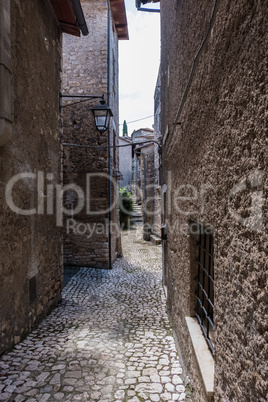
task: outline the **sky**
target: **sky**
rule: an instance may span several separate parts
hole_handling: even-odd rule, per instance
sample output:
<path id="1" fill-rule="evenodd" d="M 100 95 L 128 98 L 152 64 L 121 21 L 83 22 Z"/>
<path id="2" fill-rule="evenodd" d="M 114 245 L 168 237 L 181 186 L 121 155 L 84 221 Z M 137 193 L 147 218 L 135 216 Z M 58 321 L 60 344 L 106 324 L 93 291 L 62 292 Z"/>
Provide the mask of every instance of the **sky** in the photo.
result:
<path id="1" fill-rule="evenodd" d="M 135 0 L 125 0 L 128 22 L 129 38 L 128 42 L 124 40 L 119 42 L 119 85 L 120 107 L 119 111 L 120 131 L 120 135 L 122 135 L 122 124 L 125 119 L 128 124 L 128 135 L 130 136 L 134 130 L 147 127 L 152 129 L 153 121 L 153 117 L 133 123 L 128 123 L 148 116 L 152 116 L 154 112 L 154 93 L 158 74 L 160 59 L 160 13 L 153 13 L 137 11 L 135 4 Z M 143 7 L 159 8 L 159 3 L 154 4 L 148 4 Z"/>

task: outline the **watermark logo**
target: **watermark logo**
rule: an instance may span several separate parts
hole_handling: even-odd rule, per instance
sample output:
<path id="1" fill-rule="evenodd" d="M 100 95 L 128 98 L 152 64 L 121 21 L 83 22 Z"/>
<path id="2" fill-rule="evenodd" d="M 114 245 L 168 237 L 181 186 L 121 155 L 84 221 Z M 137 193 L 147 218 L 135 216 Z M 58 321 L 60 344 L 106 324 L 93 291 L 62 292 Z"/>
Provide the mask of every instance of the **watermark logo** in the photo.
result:
<path id="1" fill-rule="evenodd" d="M 110 233 L 117 238 L 120 236 L 120 226 L 113 222 L 109 225 L 109 221 L 107 220 L 103 223 L 89 223 L 79 222 L 72 218 L 66 220 L 66 235 L 84 236 L 88 239 L 92 239 L 95 235 L 99 235 L 108 237 L 109 231 L 110 226 Z"/>
<path id="2" fill-rule="evenodd" d="M 62 226 L 66 219 L 66 229 L 69 234 L 73 233 L 90 238 L 95 234 L 105 234 L 108 226 L 118 235 L 121 229 L 118 225 L 111 228 L 112 223 L 107 221 L 103 224 L 95 223 L 82 223 L 75 217 L 80 214 L 92 217 L 98 222 L 98 217 L 105 215 L 119 207 L 118 188 L 117 181 L 105 173 L 86 173 L 83 185 L 71 183 L 65 185 L 57 183 L 53 174 L 40 171 L 20 173 L 12 177 L 5 186 L 5 196 L 8 207 L 16 214 L 25 216 L 40 215 L 55 215 L 56 226 Z M 150 184 L 145 188 L 135 188 L 133 193 L 139 196 L 143 201 L 143 210 L 144 222 L 154 221 L 154 215 L 161 216 L 165 225 L 169 227 L 169 232 L 174 234 L 179 230 L 186 234 L 187 228 L 179 225 L 180 217 L 183 223 L 209 213 L 208 208 L 218 208 L 207 202 L 215 190 L 211 183 L 200 183 L 199 189 L 190 184 L 184 184 L 176 187 L 172 179 L 172 175 L 169 171 L 167 184 L 162 186 L 162 197 L 161 202 L 156 202 L 157 196 L 154 184 Z M 263 174 L 262 170 L 256 170 L 233 185 L 222 201 L 227 207 L 228 212 L 235 222 L 254 232 L 261 232 L 264 226 L 263 217 L 264 194 L 263 189 Z M 111 206 L 109 204 L 109 190 L 113 194 Z M 30 202 L 21 202 L 21 198 L 26 199 L 28 193 Z M 125 214 L 131 215 L 131 211 L 123 210 Z M 119 208 L 124 209 L 122 202 Z M 171 217 L 176 216 L 175 222 Z"/>
<path id="3" fill-rule="evenodd" d="M 263 172 L 258 170 L 254 172 L 248 177 L 241 180 L 236 184 L 233 187 L 229 193 L 228 198 L 228 208 L 229 212 L 234 219 L 245 227 L 255 232 L 261 232 L 263 228 L 263 206 L 264 202 L 263 191 Z M 240 204 L 239 201 L 236 210 L 233 205 L 235 199 L 239 198 Z M 241 209 L 241 203 L 244 203 L 242 210 L 238 212 L 239 206 Z M 249 200 L 251 201 L 249 204 Z"/>
<path id="4" fill-rule="evenodd" d="M 10 209 L 16 214 L 25 216 L 38 215 L 56 215 L 56 226 L 63 226 L 63 216 L 74 216 L 80 213 L 84 209 L 86 209 L 86 215 L 96 216 L 103 215 L 114 209 L 117 204 L 117 198 L 114 197 L 113 203 L 105 208 L 97 208 L 97 210 L 92 210 L 92 200 L 95 194 L 92 194 L 91 185 L 92 181 L 97 180 L 101 181 L 106 180 L 107 186 L 107 195 L 108 193 L 108 185 L 117 187 L 117 182 L 107 174 L 103 173 L 86 173 L 85 188 L 83 188 L 74 183 L 67 184 L 65 185 L 54 183 L 55 179 L 53 174 L 39 171 L 38 173 L 28 172 L 20 173 L 12 177 L 6 185 L 5 194 L 6 202 Z M 20 198 L 18 195 L 27 192 L 30 196 L 30 204 L 36 204 L 28 208 L 18 205 L 19 201 L 15 202 L 15 198 Z M 69 206 L 66 200 L 68 196 L 74 200 Z M 17 193 L 17 197 L 13 196 Z"/>

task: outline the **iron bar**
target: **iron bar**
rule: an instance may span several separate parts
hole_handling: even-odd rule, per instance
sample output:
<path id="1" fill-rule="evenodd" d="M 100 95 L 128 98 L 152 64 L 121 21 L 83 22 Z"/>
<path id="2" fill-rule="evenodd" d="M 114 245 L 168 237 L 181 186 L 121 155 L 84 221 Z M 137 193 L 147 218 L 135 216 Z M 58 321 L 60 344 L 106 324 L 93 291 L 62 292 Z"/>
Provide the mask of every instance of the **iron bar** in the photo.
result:
<path id="1" fill-rule="evenodd" d="M 68 146 L 84 148 L 92 148 L 107 149 L 108 147 L 109 146 L 93 145 L 86 145 L 71 143 L 62 143 L 63 146 Z M 139 144 L 156 143 L 158 146 L 160 151 L 161 147 L 161 144 L 154 140 L 149 140 L 141 142 L 125 144 L 112 146 L 111 144 L 111 148 L 117 148 L 130 146 Z"/>
<path id="2" fill-rule="evenodd" d="M 139 8 L 137 9 L 138 11 L 149 12 L 160 13 L 160 9 L 156 9 L 144 8 Z"/>
<path id="3" fill-rule="evenodd" d="M 196 280 L 197 285 L 196 292 L 196 302 L 195 313 L 203 333 L 210 349 L 213 354 L 214 350 L 212 338 L 212 333 L 215 329 L 213 320 L 214 302 L 214 280 L 213 257 L 213 237 L 211 233 L 207 233 L 207 231 L 202 230 L 202 226 L 198 225 L 200 230 L 198 247 L 199 251 L 198 254 L 198 270 Z"/>

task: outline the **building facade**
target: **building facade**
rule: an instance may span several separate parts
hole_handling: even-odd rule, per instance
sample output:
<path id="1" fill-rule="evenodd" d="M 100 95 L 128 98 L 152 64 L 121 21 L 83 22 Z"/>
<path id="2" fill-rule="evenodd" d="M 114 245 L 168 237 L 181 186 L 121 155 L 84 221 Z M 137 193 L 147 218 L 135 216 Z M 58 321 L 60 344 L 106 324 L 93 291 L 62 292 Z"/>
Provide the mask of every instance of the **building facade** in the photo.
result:
<path id="1" fill-rule="evenodd" d="M 119 145 L 123 145 L 119 149 L 119 170 L 122 176 L 120 181 L 119 184 L 121 188 L 126 187 L 131 190 L 132 178 L 132 151 L 131 138 L 126 136 L 124 137 L 119 137 Z"/>
<path id="2" fill-rule="evenodd" d="M 80 41 L 75 38 L 65 37 L 63 43 L 63 72 L 62 76 L 63 112 L 63 179 L 65 186 L 71 186 L 65 195 L 65 207 L 68 212 L 64 225 L 64 263 L 69 266 L 87 266 L 101 268 L 111 268 L 119 250 L 120 239 L 118 205 L 118 183 L 119 179 L 118 148 L 119 123 L 118 108 L 118 40 L 128 39 L 128 32 L 124 0 L 117 1 L 85 0 L 82 3 L 89 32 L 89 35 Z M 111 109 L 113 114 L 108 130 L 103 133 L 98 132 L 90 109 L 100 102 L 98 98 L 90 101 L 66 98 L 65 95 L 88 96 L 96 95 L 98 97 L 104 96 L 106 103 Z M 81 199 L 81 193 L 84 201 L 82 208 L 79 207 Z"/>
<path id="3" fill-rule="evenodd" d="M 265 339 L 267 328 L 267 252 L 268 248 L 267 225 L 267 197 L 268 187 L 267 164 L 267 117 L 268 103 L 267 94 L 268 76 L 267 72 L 268 8 L 266 2 L 204 0 L 197 3 L 192 0 L 186 2 L 172 0 L 161 2 L 162 51 L 161 68 L 161 119 L 163 142 L 163 195 L 164 209 L 163 220 L 167 228 L 167 238 L 164 243 L 164 277 L 168 292 L 167 304 L 180 347 L 182 357 L 193 385 L 194 400 L 199 401 L 263 401 L 267 400 L 267 343 Z"/>
<path id="4" fill-rule="evenodd" d="M 57 195 L 56 188 L 60 189 L 60 147 L 59 136 L 60 132 L 59 105 L 61 54 L 61 31 L 70 31 L 58 22 L 62 11 L 67 18 L 65 22 L 71 21 L 75 23 L 70 33 L 77 35 L 81 34 L 71 2 L 58 2 L 58 8 L 54 9 L 54 2 L 47 0 L 31 0 L 22 2 L 18 0 L 1 0 L 0 5 L 0 162 L 1 203 L 2 207 L 1 211 L 0 296 L 0 354 L 15 344 L 31 329 L 35 322 L 43 317 L 60 299 L 62 283 L 62 248 L 61 229 L 57 222 L 57 213 L 55 209 Z"/>
<path id="5" fill-rule="evenodd" d="M 133 150 L 133 162 L 132 185 L 132 191 L 136 202 L 142 205 L 144 234 L 143 235 L 145 240 L 159 243 L 160 239 L 161 215 L 161 201 L 160 192 L 158 191 L 159 185 L 159 147 L 157 143 L 160 136 L 152 129 L 147 129 L 135 130 L 132 134 Z"/>

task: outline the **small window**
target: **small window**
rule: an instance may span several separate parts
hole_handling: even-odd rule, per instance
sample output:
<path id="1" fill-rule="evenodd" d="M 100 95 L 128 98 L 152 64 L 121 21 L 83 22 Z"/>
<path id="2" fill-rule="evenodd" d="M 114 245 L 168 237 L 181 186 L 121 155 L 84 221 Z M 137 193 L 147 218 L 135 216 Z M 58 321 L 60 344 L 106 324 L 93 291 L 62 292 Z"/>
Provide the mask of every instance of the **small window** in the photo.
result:
<path id="1" fill-rule="evenodd" d="M 36 276 L 35 276 L 29 279 L 29 300 L 30 304 L 34 302 L 35 301 L 37 297 L 36 280 Z"/>
<path id="2" fill-rule="evenodd" d="M 213 235 L 211 230 L 199 225 L 198 254 L 198 263 L 196 281 L 195 300 L 196 298 L 195 307 L 195 313 L 211 352 L 214 353 L 214 314 L 214 276 L 213 253 L 214 252 L 213 245 Z"/>

